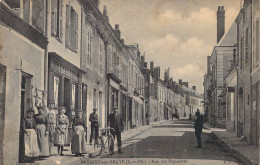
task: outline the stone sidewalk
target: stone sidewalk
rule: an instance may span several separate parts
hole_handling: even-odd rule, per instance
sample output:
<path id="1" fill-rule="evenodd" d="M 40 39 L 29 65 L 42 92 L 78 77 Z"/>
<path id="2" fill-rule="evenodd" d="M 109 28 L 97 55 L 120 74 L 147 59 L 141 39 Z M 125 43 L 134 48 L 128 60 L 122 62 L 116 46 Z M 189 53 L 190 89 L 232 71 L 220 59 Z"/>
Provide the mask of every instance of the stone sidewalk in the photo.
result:
<path id="1" fill-rule="evenodd" d="M 222 148 L 227 152 L 235 157 L 242 162 L 247 165 L 258 165 L 259 163 L 259 146 L 249 144 L 249 143 L 245 141 L 241 141 L 241 138 L 238 138 L 234 132 L 229 132 L 225 130 L 227 129 L 217 128 L 211 128 L 209 124 L 205 122 L 204 127 L 209 132 L 211 136 L 219 145 Z"/>
<path id="2" fill-rule="evenodd" d="M 68 162 L 73 162 L 73 160 L 75 160 L 79 159 L 79 157 L 75 157 L 71 152 L 70 147 L 64 147 L 64 152 L 63 152 L 65 156 L 52 156 L 44 160 L 36 161 L 36 163 L 38 163 L 42 165 L 58 164 L 62 164 Z M 151 121 L 150 125 L 146 125 L 142 126 L 132 129 L 127 130 L 122 133 L 122 141 L 127 141 L 127 140 L 132 138 L 153 127 L 155 127 L 167 121 L 165 120 L 160 120 L 162 121 L 152 122 Z M 93 145 L 89 145 L 89 144 L 87 141 L 88 145 L 87 146 L 88 154 L 85 155 L 85 159 L 89 157 L 89 155 L 94 155 L 94 147 Z M 115 140 L 115 151 L 117 151 L 117 143 Z"/>

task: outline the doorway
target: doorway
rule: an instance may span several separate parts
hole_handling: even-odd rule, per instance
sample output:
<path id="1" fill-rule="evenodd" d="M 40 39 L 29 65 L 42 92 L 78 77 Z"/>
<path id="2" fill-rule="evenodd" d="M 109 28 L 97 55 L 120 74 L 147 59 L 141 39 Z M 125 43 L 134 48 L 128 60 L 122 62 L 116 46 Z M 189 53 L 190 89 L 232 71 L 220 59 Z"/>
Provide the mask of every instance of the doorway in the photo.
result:
<path id="1" fill-rule="evenodd" d="M 31 106 L 32 108 L 32 94 L 31 90 L 32 82 L 32 76 L 28 74 L 22 72 L 21 83 L 21 94 L 20 115 L 20 124 L 19 141 L 19 162 L 24 162 L 24 143 L 23 126 L 23 121 L 27 111 Z"/>

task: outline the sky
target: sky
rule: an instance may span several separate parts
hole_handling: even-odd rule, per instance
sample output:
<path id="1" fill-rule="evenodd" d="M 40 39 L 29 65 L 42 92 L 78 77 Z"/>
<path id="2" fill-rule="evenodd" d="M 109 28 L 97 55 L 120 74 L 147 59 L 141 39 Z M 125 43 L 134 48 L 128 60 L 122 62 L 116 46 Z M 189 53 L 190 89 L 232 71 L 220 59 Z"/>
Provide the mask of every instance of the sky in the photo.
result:
<path id="1" fill-rule="evenodd" d="M 239 13 L 241 0 L 100 0 L 100 10 L 103 11 L 103 6 L 106 5 L 110 24 L 114 27 L 115 24 L 118 24 L 121 31 L 121 36 L 127 45 L 138 43 L 142 56 L 145 51 L 145 58 L 149 65 L 150 61 L 154 61 L 154 66 L 161 66 L 161 79 L 163 79 L 163 74 L 166 68 L 170 67 L 170 75 L 176 82 L 180 79 L 189 83 L 189 87 L 196 86 L 199 93 L 203 93 L 203 77 L 206 73 L 207 57 L 211 55 L 213 48 L 216 44 L 217 35 L 216 34 L 216 14 L 218 6 L 224 6 L 225 12 L 225 30 L 227 31 Z"/>

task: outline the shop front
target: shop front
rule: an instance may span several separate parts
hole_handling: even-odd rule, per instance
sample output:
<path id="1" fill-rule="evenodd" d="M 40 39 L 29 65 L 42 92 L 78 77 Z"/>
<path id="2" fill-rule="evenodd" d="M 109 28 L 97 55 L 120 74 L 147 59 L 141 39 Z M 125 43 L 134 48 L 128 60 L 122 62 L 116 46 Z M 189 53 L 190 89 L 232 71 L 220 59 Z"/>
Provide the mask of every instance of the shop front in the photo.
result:
<path id="1" fill-rule="evenodd" d="M 58 108 L 63 107 L 67 108 L 66 109 L 66 113 L 65 113 L 69 118 L 70 122 L 69 129 L 69 136 L 67 145 L 71 144 L 70 143 L 72 131 L 72 120 L 75 116 L 75 114 L 76 110 L 81 109 L 82 83 L 82 74 L 84 74 L 84 72 L 72 64 L 65 60 L 55 53 L 49 53 L 49 60 L 48 93 L 48 103 L 53 102 L 55 105 L 56 113 L 58 113 Z"/>

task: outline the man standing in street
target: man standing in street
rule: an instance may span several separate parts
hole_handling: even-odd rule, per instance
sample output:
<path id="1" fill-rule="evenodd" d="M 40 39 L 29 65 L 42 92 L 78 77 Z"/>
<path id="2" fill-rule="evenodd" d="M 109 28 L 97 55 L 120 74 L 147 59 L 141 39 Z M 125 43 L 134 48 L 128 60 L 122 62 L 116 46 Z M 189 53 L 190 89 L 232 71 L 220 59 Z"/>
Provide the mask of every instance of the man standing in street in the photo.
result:
<path id="1" fill-rule="evenodd" d="M 114 129 L 110 131 L 112 132 L 111 133 L 114 139 L 115 139 L 115 135 L 117 139 L 118 150 L 118 153 L 123 153 L 122 149 L 121 132 L 123 131 L 124 125 L 122 117 L 119 113 L 118 115 L 118 109 L 115 107 L 113 107 L 113 113 L 109 115 L 108 120 L 108 126 Z M 113 151 L 112 154 L 114 153 Z"/>
<path id="2" fill-rule="evenodd" d="M 98 115 L 96 114 L 97 108 L 93 108 L 93 113 L 91 113 L 89 117 L 89 121 L 91 122 L 91 130 L 90 141 L 90 145 L 92 145 L 93 133 L 95 136 L 95 143 L 98 143 L 99 130 Z"/>
<path id="3" fill-rule="evenodd" d="M 200 111 L 198 108 L 196 114 L 195 112 L 196 117 L 195 124 L 194 123 L 195 133 L 198 143 L 198 147 L 197 145 L 196 148 L 202 148 L 201 137 L 203 125 L 203 117 L 201 113 L 200 115 Z"/>

